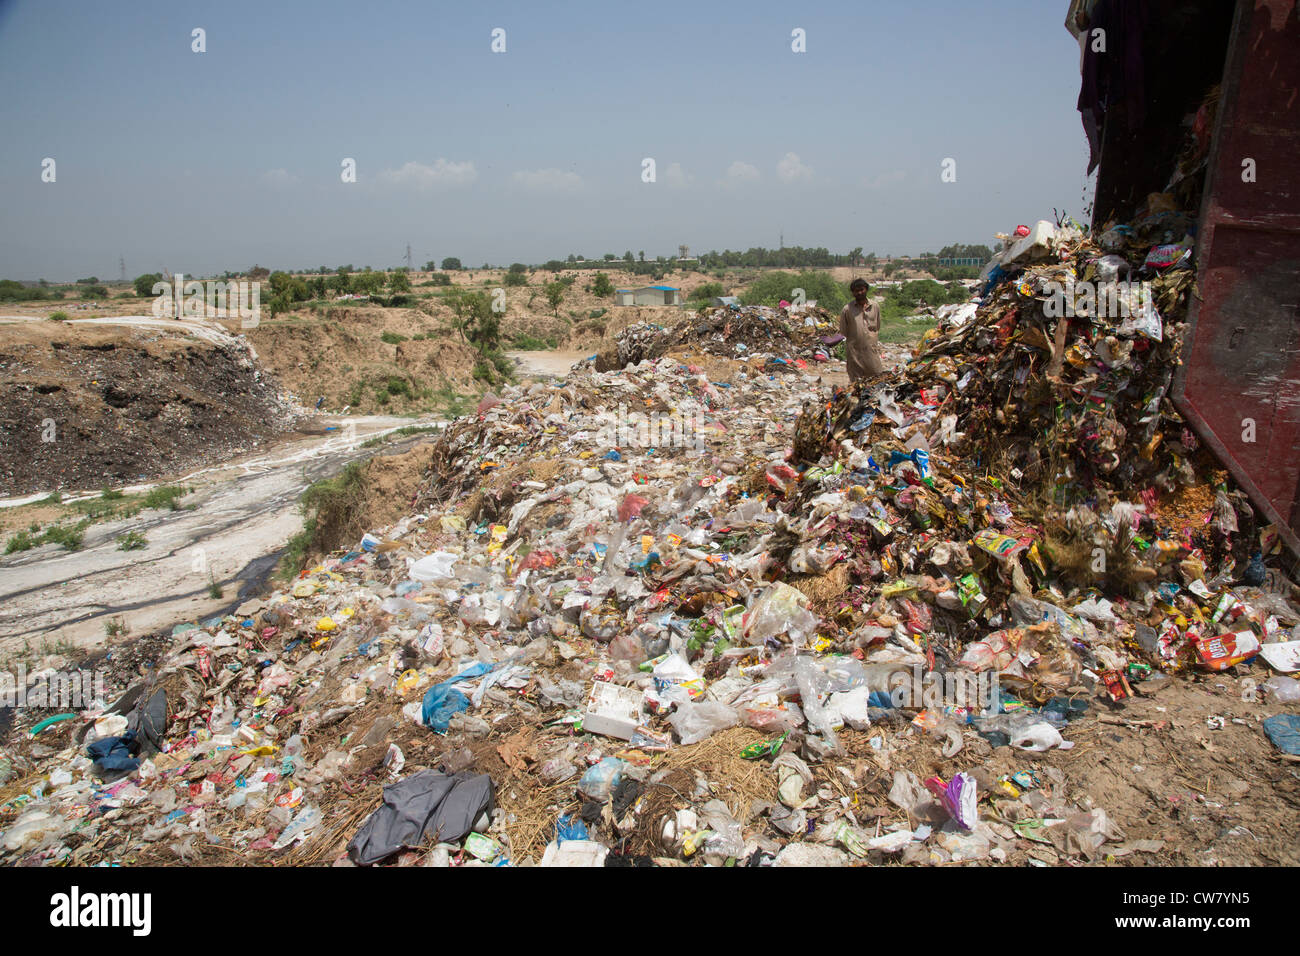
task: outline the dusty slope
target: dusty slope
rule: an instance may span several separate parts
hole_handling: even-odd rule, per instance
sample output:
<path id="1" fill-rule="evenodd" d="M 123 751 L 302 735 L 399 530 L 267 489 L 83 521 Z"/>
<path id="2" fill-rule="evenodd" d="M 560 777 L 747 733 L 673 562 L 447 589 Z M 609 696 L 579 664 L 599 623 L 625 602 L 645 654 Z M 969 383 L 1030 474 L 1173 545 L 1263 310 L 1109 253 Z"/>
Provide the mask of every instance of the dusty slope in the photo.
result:
<path id="1" fill-rule="evenodd" d="M 181 329 L 74 323 L 30 322 L 0 324 L 0 494 L 12 495 L 58 488 L 92 488 L 134 481 L 193 468 L 252 449 L 293 424 L 296 416 L 273 379 L 265 375 L 235 338 L 219 334 L 201 338 Z"/>

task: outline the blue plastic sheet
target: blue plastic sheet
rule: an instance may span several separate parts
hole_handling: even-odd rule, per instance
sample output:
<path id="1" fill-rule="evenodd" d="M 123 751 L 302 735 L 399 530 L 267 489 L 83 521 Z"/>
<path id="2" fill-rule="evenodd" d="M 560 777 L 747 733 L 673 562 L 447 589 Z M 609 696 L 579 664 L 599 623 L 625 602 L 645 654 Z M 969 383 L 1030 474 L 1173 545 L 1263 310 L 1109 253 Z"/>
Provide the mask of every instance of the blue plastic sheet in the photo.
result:
<path id="1" fill-rule="evenodd" d="M 1263 729 L 1274 745 L 1287 754 L 1294 755 L 1300 755 L 1300 715 L 1288 714 L 1281 714 L 1263 720 Z"/>

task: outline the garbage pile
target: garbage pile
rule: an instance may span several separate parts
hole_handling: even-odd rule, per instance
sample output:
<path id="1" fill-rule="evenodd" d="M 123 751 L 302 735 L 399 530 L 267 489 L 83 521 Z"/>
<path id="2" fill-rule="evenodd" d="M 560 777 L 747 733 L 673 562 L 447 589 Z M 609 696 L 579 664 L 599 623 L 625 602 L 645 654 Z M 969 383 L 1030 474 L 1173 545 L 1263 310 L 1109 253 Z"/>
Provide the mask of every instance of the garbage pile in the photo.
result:
<path id="1" fill-rule="evenodd" d="M 620 333 L 611 347 L 594 357 L 597 371 L 611 371 L 662 357 L 672 349 L 683 348 L 706 354 L 739 359 L 764 355 L 768 371 L 791 371 L 807 369 L 809 361 L 826 361 L 829 357 L 827 338 L 835 338 L 837 320 L 824 310 L 808 304 L 783 308 L 735 305 L 702 310 L 669 327 L 644 323 L 629 326 Z"/>
<path id="2" fill-rule="evenodd" d="M 1113 699 L 1128 695 L 1123 675 L 1194 666 L 1222 668 L 1254 657 L 1263 642 L 1283 636 L 1271 610 L 1291 613 L 1277 595 L 1263 595 L 1257 608 L 1242 601 L 1239 587 L 1264 584 L 1264 558 L 1283 548 L 1273 527 L 1259 528 L 1250 501 L 1185 423 L 1168 397 L 1193 280 L 1189 240 L 1148 246 L 1189 229 L 1188 218 L 1165 211 L 1089 241 L 1077 227 L 1038 222 L 989 264 L 984 295 L 928 333 L 903 374 L 834 391 L 829 401 L 810 401 L 797 423 L 793 459 L 805 467 L 798 498 L 809 503 L 829 489 L 847 489 L 868 532 L 836 526 L 824 541 L 868 556 L 845 599 L 854 606 L 901 587 L 899 570 L 937 575 L 910 580 L 930 604 L 951 618 L 932 652 L 978 670 L 1023 656 L 1022 633 L 987 630 L 997 624 L 1051 620 L 1057 624 L 1055 664 L 1047 669 L 1042 651 L 1029 692 L 1058 691 L 1084 667 L 1105 681 Z M 1025 677 L 1014 662 L 1002 680 Z M 934 628 L 927 611 L 918 632 Z"/>
<path id="3" fill-rule="evenodd" d="M 1182 484 L 1205 470 L 1157 392 L 1176 350 L 1175 276 L 1156 295 L 1162 330 L 1044 322 L 1038 283 L 1065 267 L 1050 254 L 1030 265 L 1005 255 L 983 305 L 926 343 L 901 378 L 825 395 L 813 374 L 768 372 L 772 334 L 707 370 L 665 356 L 610 370 L 578 366 L 563 382 L 511 387 L 447 429 L 435 443 L 429 480 L 409 514 L 226 617 L 176 627 L 172 649 L 142 678 L 53 723 L 43 721 L 0 761 L 0 862 L 38 864 L 210 862 L 305 865 L 836 865 L 854 863 L 1087 862 L 1160 852 L 1162 840 L 1128 838 L 1110 812 L 1070 783 L 1053 757 L 1075 744 L 1081 724 L 1175 670 L 1226 670 L 1258 658 L 1278 673 L 1265 688 L 1270 709 L 1296 706 L 1300 665 L 1300 610 L 1282 593 L 1240 581 L 1251 567 L 1231 564 L 1247 516 L 1231 489 Z M 1278 748 L 1294 753 L 1300 716 L 1279 711 L 1262 728 Z M 1053 241 L 1085 268 L 1091 245 L 1065 232 Z M 1150 456 L 1109 455 L 1150 428 Z"/>

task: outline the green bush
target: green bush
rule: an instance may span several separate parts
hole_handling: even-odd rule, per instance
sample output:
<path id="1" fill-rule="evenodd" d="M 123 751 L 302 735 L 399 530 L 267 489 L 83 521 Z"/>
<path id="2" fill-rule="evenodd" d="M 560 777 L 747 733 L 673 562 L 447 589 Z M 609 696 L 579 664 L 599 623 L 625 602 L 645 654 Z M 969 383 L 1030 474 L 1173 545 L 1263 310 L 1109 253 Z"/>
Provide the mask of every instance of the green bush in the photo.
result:
<path id="1" fill-rule="evenodd" d="M 67 321 L 69 317 L 68 313 L 60 310 L 54 312 L 49 315 L 48 319 L 52 321 Z"/>
<path id="2" fill-rule="evenodd" d="M 76 551 L 81 548 L 84 540 L 84 527 L 89 523 L 89 519 L 84 519 L 76 525 L 60 525 L 49 528 L 45 531 L 41 539 L 41 543 L 52 543 L 60 545 L 69 551 Z"/>
<path id="3" fill-rule="evenodd" d="M 380 337 L 383 342 L 388 344 L 395 345 L 408 340 L 406 337 L 391 331 L 384 331 Z"/>
<path id="4" fill-rule="evenodd" d="M 168 509 L 172 511 L 181 511 L 181 506 L 177 503 L 178 499 L 190 493 L 191 489 L 178 486 L 159 486 L 148 491 L 142 500 L 141 504 L 143 508 L 156 509 Z"/>
<path id="5" fill-rule="evenodd" d="M 35 538 L 26 531 L 20 531 L 9 538 L 5 550 L 6 555 L 17 552 L 29 550 L 37 546 L 39 539 Z"/>
<path id="6" fill-rule="evenodd" d="M 147 297 L 153 295 L 153 285 L 164 280 L 161 273 L 142 274 L 134 279 L 133 284 L 133 288 L 136 295 L 140 297 Z"/>
<path id="7" fill-rule="evenodd" d="M 688 298 L 692 301 L 709 302 L 715 297 L 720 297 L 726 294 L 724 287 L 721 282 L 709 282 L 698 287 L 691 292 Z"/>
<path id="8" fill-rule="evenodd" d="M 425 286 L 451 286 L 451 277 L 444 273 L 439 273 L 435 272 L 430 275 L 428 280 L 420 285 Z"/>
<path id="9" fill-rule="evenodd" d="M 410 384 L 406 379 L 398 376 L 390 376 L 387 380 L 386 387 L 387 393 L 391 395 L 400 395 L 408 398 L 412 397 L 412 392 Z"/>
<path id="10" fill-rule="evenodd" d="M 614 286 L 606 273 L 602 272 L 597 274 L 592 284 L 591 290 L 593 294 L 599 297 L 605 297 L 613 294 L 615 290 Z"/>
<path id="11" fill-rule="evenodd" d="M 144 549 L 148 543 L 146 537 L 141 533 L 136 531 L 132 531 L 120 536 L 116 539 L 118 550 L 128 551 Z"/>
<path id="12" fill-rule="evenodd" d="M 748 305 L 761 305 L 776 306 L 783 300 L 794 302 L 794 289 L 802 287 L 806 301 L 816 301 L 819 306 L 833 313 L 839 312 L 850 298 L 847 285 L 835 282 L 828 273 L 813 271 L 794 273 L 777 271 L 764 273 L 740 295 L 741 301 Z"/>

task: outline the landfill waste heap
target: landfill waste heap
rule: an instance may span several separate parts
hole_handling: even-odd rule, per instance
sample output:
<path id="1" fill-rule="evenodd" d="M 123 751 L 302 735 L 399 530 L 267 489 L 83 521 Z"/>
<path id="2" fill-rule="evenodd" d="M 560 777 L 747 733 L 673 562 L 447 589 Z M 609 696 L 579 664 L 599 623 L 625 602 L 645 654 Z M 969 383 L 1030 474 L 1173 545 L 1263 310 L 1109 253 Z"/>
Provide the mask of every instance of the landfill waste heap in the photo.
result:
<path id="1" fill-rule="evenodd" d="M 782 865 L 1102 862 L 1160 852 L 1162 840 L 1127 838 L 1108 810 L 1067 784 L 1054 755 L 1071 747 L 1083 719 L 1194 670 L 1224 672 L 1261 660 L 1271 670 L 1260 734 L 1288 755 L 1300 748 L 1300 634 L 1300 612 L 1274 566 L 1277 540 L 1184 426 L 1166 398 L 1192 275 L 1168 216 L 1087 239 L 1074 226 L 1038 223 L 999 252 L 980 300 L 950 312 L 901 373 L 842 390 L 820 387 L 815 372 L 829 317 L 760 309 L 718 310 L 657 336 L 651 356 L 576 367 L 564 381 L 511 387 L 450 426 L 434 443 L 428 476 L 409 515 L 301 573 L 291 585 L 216 619 L 181 625 L 158 664 L 76 713 L 17 712 L 22 734 L 0 761 L 0 859 L 22 864 L 165 863 L 324 865 Z M 1059 316 L 1048 282 L 1119 280 L 1150 277 L 1154 295 L 1116 320 L 1079 301 Z M 681 356 L 709 341 L 722 355 L 707 371 Z M 740 327 L 766 330 L 738 344 L 728 337 Z"/>
<path id="2" fill-rule="evenodd" d="M 663 357 L 673 350 L 690 348 L 702 354 L 741 359 L 751 356 L 762 356 L 764 361 L 761 367 L 768 372 L 804 370 L 810 361 L 828 361 L 830 347 L 842 338 L 836 331 L 837 319 L 813 302 L 779 309 L 768 306 L 738 305 L 716 308 L 704 308 L 671 327 L 646 322 L 631 325 L 619 333 L 612 345 L 591 359 L 597 371 L 612 371 Z"/>

